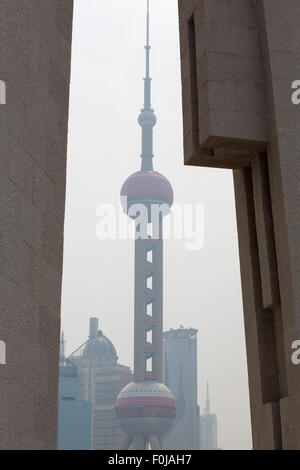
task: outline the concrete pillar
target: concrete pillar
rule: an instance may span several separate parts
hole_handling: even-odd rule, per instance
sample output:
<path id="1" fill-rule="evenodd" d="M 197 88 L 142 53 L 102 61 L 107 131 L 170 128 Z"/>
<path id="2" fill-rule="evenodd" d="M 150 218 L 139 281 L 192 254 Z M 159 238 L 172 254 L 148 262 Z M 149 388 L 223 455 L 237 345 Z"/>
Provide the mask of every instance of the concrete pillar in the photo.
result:
<path id="1" fill-rule="evenodd" d="M 63 244 L 66 163 L 73 1 L 69 0 L 1 0 L 0 5 L 0 80 L 6 84 L 6 104 L 0 103 L 0 301 L 1 308 L 0 321 L 1 340 L 6 343 L 6 364 L 0 366 L 0 449 L 56 449 L 58 371 L 60 334 L 60 310 Z"/>
<path id="2" fill-rule="evenodd" d="M 300 45 L 300 3 L 296 0 L 243 0 L 179 0 L 184 129 L 185 163 L 191 165 L 233 169 L 234 176 L 244 310 L 254 449 L 300 449 L 300 367 L 292 363 L 292 343 L 300 338 L 300 214 L 299 210 L 300 192 L 300 131 L 299 108 L 292 101 L 292 83 L 299 79 Z"/>

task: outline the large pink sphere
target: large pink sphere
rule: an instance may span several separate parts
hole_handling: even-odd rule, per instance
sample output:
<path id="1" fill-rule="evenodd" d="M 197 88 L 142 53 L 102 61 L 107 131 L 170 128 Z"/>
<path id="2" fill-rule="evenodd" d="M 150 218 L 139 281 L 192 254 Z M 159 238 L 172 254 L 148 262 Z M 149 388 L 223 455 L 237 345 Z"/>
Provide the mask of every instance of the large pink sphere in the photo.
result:
<path id="1" fill-rule="evenodd" d="M 121 190 L 121 197 L 127 197 L 128 206 L 133 203 L 161 203 L 159 204 L 165 203 L 171 207 L 173 203 L 174 196 L 172 187 L 168 179 L 161 174 L 153 170 L 145 171 L 141 170 L 131 175 L 124 183 Z"/>
<path id="2" fill-rule="evenodd" d="M 165 385 L 157 382 L 147 381 L 138 383 L 132 382 L 126 386 L 120 393 L 117 399 L 116 408 L 116 417 L 123 432 L 128 435 L 142 435 L 147 439 L 151 434 L 155 434 L 162 438 L 171 428 L 176 418 L 176 407 L 174 395 Z"/>

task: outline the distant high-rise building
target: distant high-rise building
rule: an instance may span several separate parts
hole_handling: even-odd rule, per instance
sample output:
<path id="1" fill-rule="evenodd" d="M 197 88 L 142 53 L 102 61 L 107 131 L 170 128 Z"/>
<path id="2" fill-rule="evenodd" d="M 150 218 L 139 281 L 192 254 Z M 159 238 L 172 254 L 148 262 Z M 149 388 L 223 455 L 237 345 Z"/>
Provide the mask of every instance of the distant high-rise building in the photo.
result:
<path id="1" fill-rule="evenodd" d="M 217 415 L 211 413 L 210 406 L 209 389 L 209 385 L 207 382 L 206 401 L 206 405 L 204 410 L 204 414 L 200 418 L 200 436 L 201 450 L 218 450 L 217 425 Z"/>
<path id="2" fill-rule="evenodd" d="M 90 318 L 90 326 L 89 339 L 72 354 L 69 359 L 78 367 L 78 371 L 80 382 L 80 399 L 91 403 L 92 409 L 91 432 L 91 450 L 118 450 L 123 436 L 115 418 L 115 406 L 117 397 L 122 388 L 132 380 L 132 374 L 129 367 L 122 365 L 117 362 L 118 358 L 115 348 L 111 341 L 98 328 L 98 318 Z"/>
<path id="3" fill-rule="evenodd" d="M 177 416 L 175 425 L 165 439 L 163 445 L 163 449 L 171 449 L 198 450 L 200 447 L 200 434 L 199 430 L 200 420 L 200 410 L 198 405 L 197 392 L 197 330 L 192 328 L 188 329 L 181 328 L 174 330 L 170 330 L 164 333 L 164 382 L 172 391 L 176 397 L 177 411 Z"/>
<path id="4" fill-rule="evenodd" d="M 65 360 L 64 353 L 64 340 L 62 335 L 61 344 L 59 375 L 58 410 L 57 450 L 91 450 L 91 404 L 80 400 L 80 387 L 78 373 L 78 368 L 74 365 Z"/>

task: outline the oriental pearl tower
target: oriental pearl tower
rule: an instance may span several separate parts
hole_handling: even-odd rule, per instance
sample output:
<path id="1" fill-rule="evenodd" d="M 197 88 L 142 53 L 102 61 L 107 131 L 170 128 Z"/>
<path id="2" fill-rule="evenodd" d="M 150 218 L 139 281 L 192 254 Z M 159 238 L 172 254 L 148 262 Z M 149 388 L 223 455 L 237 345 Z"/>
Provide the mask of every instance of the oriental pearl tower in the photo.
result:
<path id="1" fill-rule="evenodd" d="M 134 314 L 134 381 L 126 386 L 118 396 L 116 404 L 116 416 L 121 429 L 125 436 L 122 449 L 144 450 L 150 447 L 153 450 L 160 449 L 163 436 L 171 429 L 176 417 L 176 407 L 173 393 L 162 383 L 163 377 L 163 237 L 163 216 L 169 212 L 173 202 L 173 192 L 171 184 L 164 176 L 153 169 L 153 129 L 157 121 L 151 105 L 150 51 L 149 38 L 149 0 L 147 0 L 146 78 L 144 80 L 144 106 L 138 119 L 139 124 L 142 129 L 142 143 L 141 170 L 131 175 L 122 186 L 121 193 L 122 204 L 127 215 L 135 220 L 135 291 Z M 136 216 L 136 211 L 132 210 L 134 207 L 146 209 L 146 236 L 141 227 L 141 218 Z M 140 209 L 140 215 L 145 212 Z M 153 209 L 160 208 L 159 212 Z M 159 215 L 154 218 L 154 213 Z"/>

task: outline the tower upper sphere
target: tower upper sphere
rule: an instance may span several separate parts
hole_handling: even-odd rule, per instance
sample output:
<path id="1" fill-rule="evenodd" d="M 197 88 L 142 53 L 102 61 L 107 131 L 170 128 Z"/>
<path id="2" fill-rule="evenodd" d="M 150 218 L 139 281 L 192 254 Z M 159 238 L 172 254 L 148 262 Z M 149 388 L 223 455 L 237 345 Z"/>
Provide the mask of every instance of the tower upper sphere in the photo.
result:
<path id="1" fill-rule="evenodd" d="M 148 204 L 146 203 L 167 204 L 170 208 L 172 205 L 174 196 L 172 187 L 167 178 L 160 173 L 153 170 L 145 171 L 141 170 L 128 177 L 124 183 L 121 190 L 121 197 L 126 197 L 128 207 L 132 204 Z"/>
<path id="2" fill-rule="evenodd" d="M 153 128 L 156 124 L 157 122 L 157 118 L 153 110 L 147 110 L 143 109 L 140 114 L 138 118 L 138 123 L 139 123 L 141 127 L 148 127 L 148 126 Z"/>

